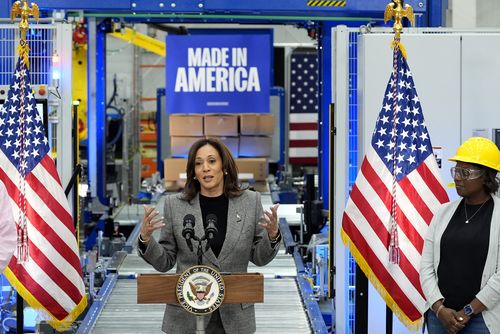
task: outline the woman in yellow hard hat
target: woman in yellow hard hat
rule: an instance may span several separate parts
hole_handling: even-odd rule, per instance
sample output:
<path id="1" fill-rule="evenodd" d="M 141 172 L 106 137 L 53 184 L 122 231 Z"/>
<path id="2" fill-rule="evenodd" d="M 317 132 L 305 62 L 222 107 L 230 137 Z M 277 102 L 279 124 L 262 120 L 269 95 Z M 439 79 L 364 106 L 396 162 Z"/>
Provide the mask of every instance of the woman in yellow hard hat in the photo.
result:
<path id="1" fill-rule="evenodd" d="M 420 277 L 422 288 L 430 308 L 426 315 L 429 334 L 442 333 L 500 333 L 500 198 L 494 195 L 500 189 L 497 174 L 500 170 L 500 150 L 492 141 L 485 138 L 471 137 L 459 147 L 455 156 L 448 160 L 456 161 L 456 166 L 451 168 L 451 174 L 454 179 L 457 192 L 461 199 L 444 205 L 433 218 L 426 235 L 421 262 Z"/>

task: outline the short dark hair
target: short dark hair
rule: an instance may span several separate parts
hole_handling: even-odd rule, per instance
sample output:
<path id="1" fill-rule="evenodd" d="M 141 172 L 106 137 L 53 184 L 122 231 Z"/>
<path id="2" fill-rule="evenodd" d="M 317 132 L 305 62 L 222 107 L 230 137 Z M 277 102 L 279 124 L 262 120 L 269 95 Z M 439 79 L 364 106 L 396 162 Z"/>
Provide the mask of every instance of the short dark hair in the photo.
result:
<path id="1" fill-rule="evenodd" d="M 234 159 L 230 151 L 222 141 L 216 138 L 205 138 L 197 141 L 192 145 L 189 151 L 186 170 L 187 178 L 184 190 L 184 194 L 183 198 L 188 201 L 191 201 L 197 194 L 200 190 L 200 185 L 199 181 L 195 179 L 195 165 L 196 155 L 199 149 L 205 145 L 209 145 L 215 148 L 221 157 L 224 174 L 224 194 L 229 198 L 238 196 L 242 193 L 242 189 L 240 187 L 238 179 L 238 170 Z"/>

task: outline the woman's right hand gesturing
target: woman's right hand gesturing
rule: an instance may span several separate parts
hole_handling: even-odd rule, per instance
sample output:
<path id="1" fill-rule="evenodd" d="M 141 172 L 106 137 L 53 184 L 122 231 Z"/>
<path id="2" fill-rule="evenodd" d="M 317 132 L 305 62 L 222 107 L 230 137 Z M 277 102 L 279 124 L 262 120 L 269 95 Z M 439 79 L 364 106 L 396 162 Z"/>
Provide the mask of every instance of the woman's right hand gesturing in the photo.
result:
<path id="1" fill-rule="evenodd" d="M 154 231 L 165 226 L 163 221 L 163 217 L 158 217 L 159 213 L 154 207 L 150 206 L 144 205 L 144 220 L 141 229 L 139 237 L 142 242 L 148 243 Z"/>

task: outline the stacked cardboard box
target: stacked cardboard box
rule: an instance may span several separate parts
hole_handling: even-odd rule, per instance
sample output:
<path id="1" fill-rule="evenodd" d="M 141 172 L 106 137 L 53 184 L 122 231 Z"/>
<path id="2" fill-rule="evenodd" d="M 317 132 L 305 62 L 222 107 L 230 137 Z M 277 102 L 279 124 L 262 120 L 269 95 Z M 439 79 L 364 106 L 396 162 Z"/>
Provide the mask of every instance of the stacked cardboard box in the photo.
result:
<path id="1" fill-rule="evenodd" d="M 187 157 L 191 145 L 199 139 L 203 137 L 204 133 L 203 122 L 203 115 L 199 114 L 173 114 L 175 115 L 170 115 L 169 124 L 171 148 L 171 157 Z"/>
<path id="2" fill-rule="evenodd" d="M 233 114 L 209 114 L 205 115 L 195 114 L 175 114 L 170 116 L 171 158 L 164 160 L 165 180 L 169 182 L 177 182 L 185 171 L 189 149 L 194 142 L 201 138 L 210 137 L 216 137 L 224 142 L 235 158 L 240 174 L 250 174 L 255 181 L 264 181 L 267 177 L 268 173 L 267 158 L 271 155 L 272 143 L 272 135 L 274 131 L 274 117 L 270 114 L 243 114 L 239 115 Z"/>
<path id="3" fill-rule="evenodd" d="M 239 174 L 244 173 L 253 174 L 253 179 L 256 181 L 263 181 L 267 179 L 268 173 L 268 167 L 267 158 L 239 158 L 235 160 Z"/>
<path id="4" fill-rule="evenodd" d="M 239 153 L 239 143 L 238 120 L 238 116 L 233 114 L 215 115 L 207 114 L 204 119 L 205 123 L 205 137 L 214 137 L 219 139 L 224 142 L 231 152 L 234 157 L 238 157 Z"/>
<path id="5" fill-rule="evenodd" d="M 239 174 L 252 174 L 254 181 L 265 181 L 268 175 L 268 166 L 266 158 L 237 158 L 235 160 Z M 170 182 L 174 182 L 183 181 L 185 178 L 187 162 L 187 158 L 168 158 L 164 160 L 164 180 Z"/>
<path id="6" fill-rule="evenodd" d="M 271 136 L 274 132 L 274 117 L 270 114 L 242 114 L 240 117 L 240 150 L 239 155 L 243 157 L 269 157 L 272 152 L 272 138 Z"/>

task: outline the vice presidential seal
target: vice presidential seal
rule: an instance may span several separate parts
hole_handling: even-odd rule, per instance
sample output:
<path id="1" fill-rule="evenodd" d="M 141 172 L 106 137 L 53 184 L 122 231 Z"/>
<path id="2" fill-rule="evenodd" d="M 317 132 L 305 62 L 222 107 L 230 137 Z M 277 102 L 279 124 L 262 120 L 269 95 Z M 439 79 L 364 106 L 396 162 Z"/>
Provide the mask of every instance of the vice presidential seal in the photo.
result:
<path id="1" fill-rule="evenodd" d="M 179 303 L 184 309 L 191 313 L 199 315 L 207 314 L 211 313 L 220 307 L 224 299 L 225 293 L 225 288 L 223 278 L 219 272 L 207 266 L 193 266 L 184 271 L 179 278 L 176 288 L 176 292 Z"/>

